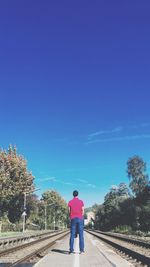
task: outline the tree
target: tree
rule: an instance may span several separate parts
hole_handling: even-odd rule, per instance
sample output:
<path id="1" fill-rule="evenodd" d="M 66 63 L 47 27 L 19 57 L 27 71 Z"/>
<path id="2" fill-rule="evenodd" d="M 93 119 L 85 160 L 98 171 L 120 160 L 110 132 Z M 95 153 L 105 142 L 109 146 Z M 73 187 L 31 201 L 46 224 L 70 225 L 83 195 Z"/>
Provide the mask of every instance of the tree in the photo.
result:
<path id="1" fill-rule="evenodd" d="M 143 192 L 143 190 L 147 187 L 149 183 L 149 179 L 147 174 L 145 174 L 146 170 L 146 164 L 143 160 L 143 159 L 138 156 L 133 156 L 131 159 L 130 157 L 127 163 L 127 170 L 128 176 L 130 180 L 130 185 L 129 185 L 132 190 L 132 191 L 136 196 Z"/>
<path id="2" fill-rule="evenodd" d="M 59 193 L 53 190 L 49 190 L 43 193 L 41 201 L 43 202 L 43 214 L 44 212 L 44 205 L 46 205 L 47 209 L 47 220 L 48 226 L 54 226 L 54 221 L 59 222 L 62 224 L 66 224 L 68 221 L 68 211 L 67 204 L 63 198 L 61 197 Z"/>
<path id="3" fill-rule="evenodd" d="M 27 194 L 26 206 L 27 220 L 26 224 L 30 226 L 30 224 L 33 225 L 31 224 L 37 225 L 37 227 L 42 229 L 43 227 L 44 229 L 44 221 L 43 223 L 44 219 L 42 215 L 44 215 L 39 213 L 39 212 L 42 206 L 42 204 L 40 200 L 39 200 L 37 195 L 33 193 L 28 195 Z"/>
<path id="4" fill-rule="evenodd" d="M 124 197 L 129 197 L 130 195 L 128 187 L 125 183 L 124 183 L 123 182 L 119 184 L 118 191 L 118 195 Z"/>
<path id="5" fill-rule="evenodd" d="M 32 173 L 27 170 L 27 163 L 23 156 L 17 154 L 16 147 L 12 147 L 11 144 L 8 149 L 8 151 L 2 150 L 0 152 L 0 191 L 1 189 L 0 196 L 0 203 L 1 217 L 6 210 L 7 210 L 10 221 L 14 223 L 20 219 L 23 209 L 23 192 L 33 190 L 34 188 L 33 180 L 34 180 Z"/>
<path id="6" fill-rule="evenodd" d="M 141 211 L 139 215 L 139 219 L 140 229 L 146 232 L 150 231 L 150 202 L 149 205 L 142 205 L 141 207 Z"/>
<path id="7" fill-rule="evenodd" d="M 114 228 L 120 224 L 124 224 L 122 215 L 121 205 L 125 200 L 129 198 L 129 191 L 127 185 L 124 183 L 120 183 L 119 186 L 113 185 L 110 189 L 110 190 L 106 195 L 104 199 L 104 203 L 99 208 L 96 214 L 96 221 L 95 225 L 96 227 L 101 229 L 102 230 L 110 230 Z"/>

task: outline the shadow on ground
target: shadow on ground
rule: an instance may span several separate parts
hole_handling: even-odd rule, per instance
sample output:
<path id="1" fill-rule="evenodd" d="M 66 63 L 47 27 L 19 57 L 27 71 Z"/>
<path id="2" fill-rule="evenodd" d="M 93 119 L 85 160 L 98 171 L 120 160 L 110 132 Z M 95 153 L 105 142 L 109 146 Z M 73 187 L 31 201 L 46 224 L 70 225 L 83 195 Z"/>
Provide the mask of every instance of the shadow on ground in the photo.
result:
<path id="1" fill-rule="evenodd" d="M 69 251 L 57 249 L 53 249 L 50 251 L 63 254 L 69 254 Z"/>

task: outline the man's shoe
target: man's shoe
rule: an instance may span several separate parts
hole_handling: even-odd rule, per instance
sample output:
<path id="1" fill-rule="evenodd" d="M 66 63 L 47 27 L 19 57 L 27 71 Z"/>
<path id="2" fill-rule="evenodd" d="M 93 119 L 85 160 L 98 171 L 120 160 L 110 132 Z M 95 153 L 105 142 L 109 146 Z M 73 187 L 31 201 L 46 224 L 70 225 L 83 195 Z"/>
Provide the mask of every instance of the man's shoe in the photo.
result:
<path id="1" fill-rule="evenodd" d="M 84 254 L 85 251 L 80 251 L 80 254 Z"/>
<path id="2" fill-rule="evenodd" d="M 69 251 L 69 254 L 73 254 L 75 252 L 73 251 Z"/>

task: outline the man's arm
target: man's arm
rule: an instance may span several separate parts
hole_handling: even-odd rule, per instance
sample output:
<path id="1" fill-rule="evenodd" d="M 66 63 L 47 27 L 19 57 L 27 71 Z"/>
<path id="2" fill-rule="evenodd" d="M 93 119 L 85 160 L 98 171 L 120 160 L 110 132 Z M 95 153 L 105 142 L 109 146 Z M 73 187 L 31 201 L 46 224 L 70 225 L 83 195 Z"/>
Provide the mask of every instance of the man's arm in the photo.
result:
<path id="1" fill-rule="evenodd" d="M 84 206 L 82 206 L 82 216 L 84 216 Z"/>
<path id="2" fill-rule="evenodd" d="M 71 210 L 70 205 L 68 208 L 69 214 L 70 216 Z"/>

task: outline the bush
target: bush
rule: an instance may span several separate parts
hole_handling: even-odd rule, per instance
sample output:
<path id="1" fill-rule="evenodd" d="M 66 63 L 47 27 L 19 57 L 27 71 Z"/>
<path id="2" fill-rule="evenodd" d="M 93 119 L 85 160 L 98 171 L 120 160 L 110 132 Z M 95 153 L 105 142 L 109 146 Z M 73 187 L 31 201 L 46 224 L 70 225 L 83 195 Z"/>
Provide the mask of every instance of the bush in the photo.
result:
<path id="1" fill-rule="evenodd" d="M 14 224 L 10 222 L 6 213 L 5 213 L 3 217 L 1 219 L 1 232 L 7 232 L 16 231 L 14 232 L 18 231 L 16 232 L 20 231 L 18 232 L 22 231 L 22 223 L 18 223 Z"/>
<path id="2" fill-rule="evenodd" d="M 145 233 L 139 230 L 137 230 L 137 232 L 136 230 L 134 234 L 141 237 L 145 236 Z"/>
<path id="3" fill-rule="evenodd" d="M 150 237 L 150 231 L 145 234 L 147 235 L 145 236 Z"/>
<path id="4" fill-rule="evenodd" d="M 131 234 L 132 233 L 132 229 L 131 226 L 127 225 L 122 225 L 115 227 L 112 232 L 122 233 L 123 234 Z"/>

